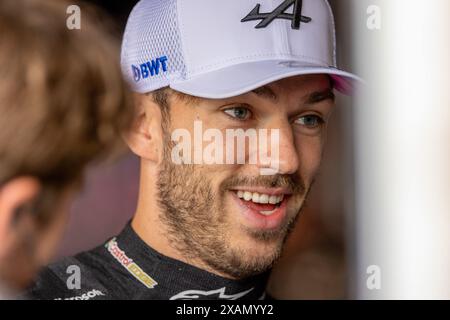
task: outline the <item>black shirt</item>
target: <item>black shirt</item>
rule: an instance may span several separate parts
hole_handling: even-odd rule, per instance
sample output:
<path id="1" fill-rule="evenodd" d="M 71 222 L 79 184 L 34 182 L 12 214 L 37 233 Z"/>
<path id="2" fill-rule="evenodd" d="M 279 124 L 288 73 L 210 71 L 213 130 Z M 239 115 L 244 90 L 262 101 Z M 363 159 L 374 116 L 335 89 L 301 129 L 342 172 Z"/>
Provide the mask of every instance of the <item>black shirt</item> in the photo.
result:
<path id="1" fill-rule="evenodd" d="M 244 299 L 256 300 L 265 298 L 265 290 L 269 272 L 241 280 L 233 280 L 227 279 L 163 255 L 148 246 L 134 231 L 129 223 L 119 235 L 109 240 L 105 244 L 94 249 L 62 260 L 44 269 L 33 286 L 25 295 L 25 299 L 73 299 L 77 300 L 102 299 L 223 299 L 229 300 Z M 77 283 L 74 277 L 77 272 L 81 281 Z"/>

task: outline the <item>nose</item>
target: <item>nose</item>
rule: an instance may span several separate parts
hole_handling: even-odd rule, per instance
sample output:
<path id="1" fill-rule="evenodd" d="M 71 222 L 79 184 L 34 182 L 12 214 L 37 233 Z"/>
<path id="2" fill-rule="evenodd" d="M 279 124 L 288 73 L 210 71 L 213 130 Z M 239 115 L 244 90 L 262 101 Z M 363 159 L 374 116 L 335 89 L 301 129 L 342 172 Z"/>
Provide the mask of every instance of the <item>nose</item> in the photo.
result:
<path id="1" fill-rule="evenodd" d="M 267 175 L 282 174 L 286 175 L 293 174 L 299 170 L 299 158 L 298 151 L 295 144 L 294 135 L 290 124 L 287 119 L 273 122 L 268 129 L 268 137 L 266 140 L 268 141 L 266 149 L 270 154 L 269 159 L 259 162 L 260 172 L 263 175 Z M 264 148 L 260 143 L 260 154 L 265 152 Z"/>

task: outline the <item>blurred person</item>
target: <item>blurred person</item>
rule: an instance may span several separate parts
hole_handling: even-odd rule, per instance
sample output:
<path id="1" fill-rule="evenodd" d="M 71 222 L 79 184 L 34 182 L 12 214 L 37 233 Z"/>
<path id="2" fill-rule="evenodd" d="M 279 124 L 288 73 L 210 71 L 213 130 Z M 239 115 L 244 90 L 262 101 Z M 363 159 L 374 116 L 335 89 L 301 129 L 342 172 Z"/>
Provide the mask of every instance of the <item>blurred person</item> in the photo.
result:
<path id="1" fill-rule="evenodd" d="M 53 264 L 42 273 L 29 295 L 35 299 L 261 299 L 266 297 L 267 278 L 304 204 L 320 165 L 326 134 L 327 125 L 334 107 L 334 89 L 347 94 L 357 77 L 336 68 L 334 24 L 330 7 L 325 0 L 287 0 L 267 1 L 241 0 L 218 2 L 203 0 L 188 3 L 175 0 L 142 0 L 135 7 L 129 17 L 122 45 L 122 69 L 135 92 L 136 115 L 132 127 L 126 135 L 128 146 L 141 159 L 140 190 L 136 212 L 132 220 L 119 235 L 96 248 Z M 186 140 L 195 136 L 197 123 L 202 123 L 203 133 L 210 128 L 220 135 L 229 130 L 279 130 L 279 159 L 271 163 L 192 163 L 188 155 L 203 154 L 206 141 L 194 142 L 182 151 L 182 161 L 178 162 L 174 134 L 183 133 Z M 67 266 L 79 265 L 82 278 L 80 290 L 74 291 L 67 288 Z M 225 139 L 215 143 L 224 150 L 236 150 L 225 145 Z M 261 169 L 271 169 L 272 175 L 261 175 Z M 275 152 L 276 144 L 270 144 L 270 153 Z M 246 161 L 251 152 L 245 147 Z"/>
<path id="2" fill-rule="evenodd" d="M 81 30 L 69 30 L 66 25 L 68 3 L 64 1 L 13 0 L 1 0 L 0 5 L 0 299 L 11 299 L 28 286 L 42 265 L 48 264 L 60 239 L 63 230 L 70 201 L 81 185 L 84 168 L 94 160 L 103 159 L 121 149 L 120 132 L 128 128 L 132 117 L 131 97 L 123 80 L 117 55 L 118 47 L 109 33 L 107 28 L 96 24 L 87 15 L 83 16 Z"/>

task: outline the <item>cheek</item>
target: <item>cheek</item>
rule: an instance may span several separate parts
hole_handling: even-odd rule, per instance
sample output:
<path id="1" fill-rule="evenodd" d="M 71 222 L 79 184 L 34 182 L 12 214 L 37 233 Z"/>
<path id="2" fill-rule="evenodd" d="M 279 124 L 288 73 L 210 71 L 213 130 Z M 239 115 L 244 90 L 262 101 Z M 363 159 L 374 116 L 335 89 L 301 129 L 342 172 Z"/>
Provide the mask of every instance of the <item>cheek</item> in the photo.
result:
<path id="1" fill-rule="evenodd" d="M 321 163 L 322 156 L 324 144 L 323 138 L 318 136 L 319 137 L 301 137 L 297 140 L 296 144 L 297 152 L 299 159 L 300 166 L 299 170 L 300 170 L 303 178 L 310 182 L 314 178 L 318 171 Z"/>
<path id="2" fill-rule="evenodd" d="M 236 176 L 239 172 L 239 165 L 214 164 L 212 165 L 196 165 L 194 170 L 195 170 L 196 175 L 201 177 L 202 183 L 208 183 L 213 193 L 219 195 L 224 183 L 228 179 Z"/>

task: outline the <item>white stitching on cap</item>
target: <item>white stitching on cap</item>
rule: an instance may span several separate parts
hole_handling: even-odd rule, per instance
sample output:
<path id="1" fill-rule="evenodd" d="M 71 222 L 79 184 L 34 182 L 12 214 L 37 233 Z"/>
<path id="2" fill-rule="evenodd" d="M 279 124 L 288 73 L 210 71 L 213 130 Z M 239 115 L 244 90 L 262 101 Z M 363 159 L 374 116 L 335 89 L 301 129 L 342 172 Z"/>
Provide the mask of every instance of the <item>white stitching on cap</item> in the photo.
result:
<path id="1" fill-rule="evenodd" d="M 298 55 L 287 53 L 275 53 L 273 54 L 257 54 L 245 56 L 236 57 L 218 62 L 216 63 L 203 66 L 194 69 L 190 72 L 187 72 L 186 78 L 188 78 L 194 73 L 199 73 L 203 70 L 213 68 L 222 64 L 234 61 L 241 60 L 245 60 L 241 63 L 251 62 L 253 61 L 244 61 L 247 59 L 261 57 L 267 57 L 285 59 L 283 55 L 290 58 L 297 58 L 308 59 L 305 62 L 317 63 L 328 67 L 328 62 L 319 60 L 318 59 L 314 59 L 308 56 L 302 55 Z"/>
<path id="2" fill-rule="evenodd" d="M 332 33 L 333 41 L 333 59 L 334 67 L 337 67 L 337 55 L 336 42 L 337 44 L 336 37 L 336 30 L 334 17 L 333 12 L 331 6 L 328 1 L 329 0 L 325 0 L 325 2 L 328 7 L 329 13 L 333 31 Z"/>
<path id="3" fill-rule="evenodd" d="M 186 30 L 182 26 L 184 25 L 182 20 L 180 17 L 179 2 L 183 1 L 181 0 L 172 0 L 175 2 L 175 6 L 179 36 L 181 53 L 184 62 L 183 69 L 184 70 L 179 70 L 177 77 L 186 77 L 187 72 L 187 59 L 186 50 L 184 44 L 184 39 L 183 35 L 182 30 Z"/>

